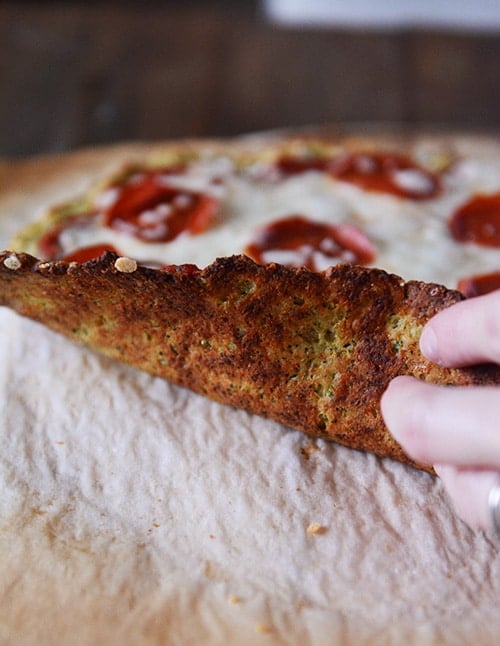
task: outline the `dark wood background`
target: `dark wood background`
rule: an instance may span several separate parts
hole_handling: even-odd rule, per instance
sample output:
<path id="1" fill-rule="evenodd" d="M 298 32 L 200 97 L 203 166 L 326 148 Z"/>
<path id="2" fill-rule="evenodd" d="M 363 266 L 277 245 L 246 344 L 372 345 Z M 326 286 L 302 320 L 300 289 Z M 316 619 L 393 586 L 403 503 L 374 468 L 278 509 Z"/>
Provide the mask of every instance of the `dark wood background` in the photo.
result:
<path id="1" fill-rule="evenodd" d="M 372 123 L 408 129 L 446 128 L 472 130 L 497 130 L 500 126 L 500 36 L 493 34 L 428 31 L 361 31 L 284 28 L 268 24 L 256 0 L 134 2 L 18 2 L 0 0 L 0 156 L 23 156 L 126 140 L 233 135 L 257 130 L 308 125 Z"/>

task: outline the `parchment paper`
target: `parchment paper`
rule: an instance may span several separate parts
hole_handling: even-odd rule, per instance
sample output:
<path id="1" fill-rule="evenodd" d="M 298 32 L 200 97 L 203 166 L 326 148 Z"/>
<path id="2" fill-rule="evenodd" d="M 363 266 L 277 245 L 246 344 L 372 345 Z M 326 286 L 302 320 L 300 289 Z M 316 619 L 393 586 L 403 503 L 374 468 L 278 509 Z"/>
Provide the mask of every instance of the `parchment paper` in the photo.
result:
<path id="1" fill-rule="evenodd" d="M 290 645 L 371 644 L 500 644 L 500 547 L 481 532 L 473 533 L 456 517 L 438 479 L 403 466 L 306 437 L 274 423 L 211 402 L 189 392 L 96 355 L 0 307 L 0 514 L 0 640 L 1 644 L 147 644 L 283 644 Z M 0 248 L 23 222 L 34 217 L 38 208 L 81 191 L 94 174 L 115 165 L 121 154 L 141 154 L 142 146 L 128 146 L 0 165 Z"/>

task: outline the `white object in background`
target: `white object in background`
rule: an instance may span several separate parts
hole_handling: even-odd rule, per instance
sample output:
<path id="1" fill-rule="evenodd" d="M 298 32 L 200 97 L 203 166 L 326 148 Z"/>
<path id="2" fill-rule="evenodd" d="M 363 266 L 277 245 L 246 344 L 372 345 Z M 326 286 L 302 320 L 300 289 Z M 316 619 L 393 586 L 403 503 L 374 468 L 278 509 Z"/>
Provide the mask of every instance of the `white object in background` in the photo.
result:
<path id="1" fill-rule="evenodd" d="M 266 14 L 272 21 L 288 25 L 356 27 L 380 28 L 405 27 L 436 27 L 450 29 L 472 29 L 493 31 L 500 30 L 500 0 L 319 0 L 264 0 Z"/>

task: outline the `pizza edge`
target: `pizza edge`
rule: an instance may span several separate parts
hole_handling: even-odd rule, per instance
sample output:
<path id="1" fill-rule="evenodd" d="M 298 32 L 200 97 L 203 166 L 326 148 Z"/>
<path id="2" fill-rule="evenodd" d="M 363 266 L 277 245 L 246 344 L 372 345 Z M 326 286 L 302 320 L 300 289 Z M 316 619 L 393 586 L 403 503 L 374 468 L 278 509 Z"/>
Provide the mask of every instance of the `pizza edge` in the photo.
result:
<path id="1" fill-rule="evenodd" d="M 90 348 L 139 369 L 178 384 L 221 403 L 270 418 L 305 433 L 428 470 L 426 465 L 417 464 L 407 457 L 385 428 L 379 408 L 380 397 L 391 379 L 402 373 L 436 383 L 463 385 L 500 383 L 500 369 L 481 367 L 465 369 L 445 369 L 428 362 L 419 352 L 418 341 L 423 324 L 440 310 L 462 299 L 461 294 L 438 285 L 404 280 L 381 270 L 339 264 L 321 273 L 275 265 L 258 265 L 245 256 L 223 257 L 202 270 L 180 265 L 158 272 L 109 253 L 98 260 L 86 263 L 44 262 L 25 254 L 4 251 L 0 256 L 1 303 Z"/>

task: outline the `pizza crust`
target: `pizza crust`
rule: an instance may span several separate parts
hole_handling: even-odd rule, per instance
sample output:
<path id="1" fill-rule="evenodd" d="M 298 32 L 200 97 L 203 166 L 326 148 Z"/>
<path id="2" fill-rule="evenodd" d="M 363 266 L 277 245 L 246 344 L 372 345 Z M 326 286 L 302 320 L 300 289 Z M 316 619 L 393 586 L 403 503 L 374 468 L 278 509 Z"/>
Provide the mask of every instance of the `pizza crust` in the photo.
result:
<path id="1" fill-rule="evenodd" d="M 307 434 L 429 469 L 410 460 L 386 430 L 379 408 L 380 399 L 391 379 L 404 373 L 436 383 L 460 385 L 500 385 L 500 368 L 445 369 L 430 363 L 419 352 L 418 341 L 423 324 L 439 311 L 461 300 L 461 294 L 436 285 L 405 281 L 384 271 L 340 264 L 320 273 L 274 265 L 260 266 L 245 256 L 223 257 L 201 272 L 187 265 L 160 271 L 138 266 L 137 261 L 107 253 L 99 260 L 86 263 L 42 262 L 26 254 L 0 253 L 0 303 L 100 352 L 225 404 L 267 417 Z"/>

